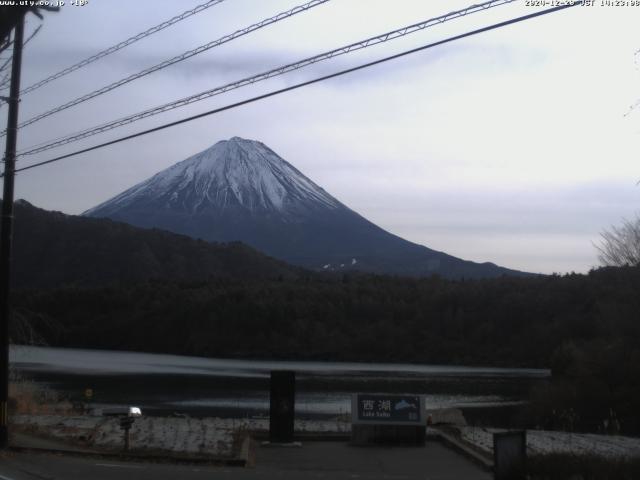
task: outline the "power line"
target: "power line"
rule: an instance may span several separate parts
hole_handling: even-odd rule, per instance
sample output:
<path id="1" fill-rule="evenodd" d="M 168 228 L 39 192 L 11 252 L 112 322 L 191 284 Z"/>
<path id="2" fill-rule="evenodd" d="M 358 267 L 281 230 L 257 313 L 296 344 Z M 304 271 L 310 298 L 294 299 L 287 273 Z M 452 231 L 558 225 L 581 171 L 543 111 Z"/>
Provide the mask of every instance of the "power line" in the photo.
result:
<path id="1" fill-rule="evenodd" d="M 39 24 L 33 32 L 32 32 L 28 38 L 24 40 L 23 45 L 23 47 L 27 45 L 39 32 L 42 27 L 42 23 L 40 26 Z"/>
<path id="2" fill-rule="evenodd" d="M 31 34 L 28 38 L 24 40 L 22 47 L 23 51 L 26 46 L 38 33 L 42 27 L 42 25 L 38 25 L 38 26 Z M 5 68 L 12 62 L 13 56 L 12 54 L 6 61 L 5 63 L 0 66 L 0 73 L 2 73 Z M 0 82 L 0 88 L 9 83 L 9 71 L 5 76 Z M 0 102 L 0 106 L 2 105 Z"/>
<path id="3" fill-rule="evenodd" d="M 146 37 L 156 33 L 170 26 L 218 4 L 225 0 L 210 0 L 205 3 L 197 6 L 161 23 L 108 48 L 97 53 L 38 82 L 22 90 L 21 95 L 31 92 L 49 83 L 85 66 L 128 46 Z"/>
<path id="4" fill-rule="evenodd" d="M 239 30 L 167 60 L 96 90 L 91 92 L 20 123 L 19 128 L 27 126 L 54 114 L 77 105 L 91 99 L 108 92 L 133 81 L 191 57 L 272 24 L 325 3 L 330 0 L 312 0 L 307 3 L 300 5 L 254 24 Z M 7 132 L 2 132 L 1 137 Z"/>
<path id="5" fill-rule="evenodd" d="M 11 63 L 13 58 L 11 54 L 1 66 L 0 64 L 0 72 L 4 71 Z"/>
<path id="6" fill-rule="evenodd" d="M 4 84 L 9 82 L 10 74 L 10 72 L 6 72 L 3 77 L 1 81 L 0 79 L 0 85 L 4 85 Z M 0 67 L 0 75 L 3 71 L 5 66 L 12 61 L 12 57 L 10 57 L 7 61 L 8 63 L 3 64 L 3 67 Z"/>
<path id="7" fill-rule="evenodd" d="M 473 5 L 464 9 L 451 12 L 441 16 L 398 29 L 335 49 L 237 81 L 205 91 L 125 117 L 69 135 L 35 145 L 21 152 L 18 156 L 30 155 L 42 152 L 56 147 L 75 142 L 94 135 L 135 122 L 139 120 L 181 107 L 239 88 L 272 78 L 332 58 L 408 35 L 439 24 L 470 14 L 511 3 L 518 0 L 493 0 L 481 4 Z"/>
<path id="8" fill-rule="evenodd" d="M 31 33 L 29 37 L 24 40 L 23 44 L 23 48 L 37 35 L 42 27 L 42 25 L 38 25 L 35 30 Z M 0 65 L 0 71 L 4 70 L 12 60 L 12 55 L 10 55 L 6 61 L 1 67 Z"/>
<path id="9" fill-rule="evenodd" d="M 527 20 L 583 4 L 581 1 L 552 8 L 522 16 L 451 37 L 432 43 L 350 68 L 346 69 L 287 87 L 208 111 L 126 136 L 37 163 L 16 169 L 15 172 L 20 172 L 56 162 L 81 154 L 145 135 L 238 107 L 327 80 L 377 65 L 418 52 L 451 42 Z"/>
<path id="10" fill-rule="evenodd" d="M 13 40 L 7 38 L 7 41 L 1 45 L 0 46 L 0 53 L 4 52 L 7 49 L 13 45 Z"/>
<path id="11" fill-rule="evenodd" d="M 0 82 L 0 89 L 10 88 L 8 86 L 4 86 L 9 84 L 10 73 L 6 73 L 3 78 Z M 4 52 L 4 50 L 9 48 L 13 44 L 13 40 L 8 37 L 6 43 L 0 46 L 0 53 Z M 0 68 L 1 73 L 12 61 L 12 55 L 11 53 L 6 62 Z"/>

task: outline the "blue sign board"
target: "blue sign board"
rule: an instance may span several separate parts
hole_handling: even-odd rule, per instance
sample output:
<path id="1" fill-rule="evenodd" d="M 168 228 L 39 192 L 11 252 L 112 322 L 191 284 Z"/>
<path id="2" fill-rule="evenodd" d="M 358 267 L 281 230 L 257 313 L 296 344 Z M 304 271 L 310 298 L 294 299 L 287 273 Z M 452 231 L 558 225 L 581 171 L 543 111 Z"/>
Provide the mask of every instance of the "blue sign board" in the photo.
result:
<path id="1" fill-rule="evenodd" d="M 357 394 L 352 396 L 352 423 L 392 424 L 401 425 L 419 425 L 426 424 L 424 398 L 417 395 L 397 395 L 375 394 Z"/>

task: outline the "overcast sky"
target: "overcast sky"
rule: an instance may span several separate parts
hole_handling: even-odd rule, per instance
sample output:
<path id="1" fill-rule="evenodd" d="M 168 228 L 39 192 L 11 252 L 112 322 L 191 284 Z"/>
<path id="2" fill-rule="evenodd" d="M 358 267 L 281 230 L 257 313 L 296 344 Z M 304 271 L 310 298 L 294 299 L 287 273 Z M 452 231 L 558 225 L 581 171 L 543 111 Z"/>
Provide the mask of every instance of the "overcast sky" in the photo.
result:
<path id="1" fill-rule="evenodd" d="M 602 6 L 599 0 L 591 7 L 577 7 L 434 48 L 388 63 L 21 174 L 16 178 L 16 195 L 44 208 L 77 214 L 222 139 L 238 136 L 262 141 L 338 199 L 378 225 L 409 240 L 473 261 L 490 261 L 511 268 L 539 272 L 585 272 L 598 264 L 595 246 L 602 230 L 639 211 L 640 189 L 640 111 L 629 109 L 640 97 L 640 59 L 633 56 L 640 47 L 640 7 Z M 335 0 L 214 49 L 20 130 L 20 149 L 362 39 L 470 5 L 471 1 L 430 1 Z M 291 0 L 228 0 L 22 98 L 21 121 L 173 56 L 302 3 Z M 171 17 L 205 0 L 90 0 L 84 7 L 64 6 L 58 14 L 47 14 L 40 32 L 25 48 L 22 85 L 27 85 Z M 538 10 L 522 1 L 456 20 L 411 35 L 247 87 L 62 148 L 20 160 L 19 167 L 104 141 L 487 25 Z M 26 31 L 31 32 L 41 21 L 30 15 Z"/>

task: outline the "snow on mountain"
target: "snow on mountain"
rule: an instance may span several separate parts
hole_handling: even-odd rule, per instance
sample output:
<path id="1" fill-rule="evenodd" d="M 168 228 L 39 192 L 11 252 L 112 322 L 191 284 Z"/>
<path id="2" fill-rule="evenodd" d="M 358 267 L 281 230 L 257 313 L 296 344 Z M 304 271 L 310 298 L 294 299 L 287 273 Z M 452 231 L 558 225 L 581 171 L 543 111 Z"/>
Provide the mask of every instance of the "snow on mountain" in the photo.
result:
<path id="1" fill-rule="evenodd" d="M 182 161 L 129 189 L 112 199 L 87 211 L 85 215 L 91 216 L 98 212 L 105 213 L 114 212 L 136 202 L 154 203 L 159 202 L 161 207 L 195 213 L 208 204 L 223 208 L 232 205 L 240 206 L 250 211 L 275 210 L 282 212 L 305 205 L 332 209 L 343 207 L 338 201 L 306 177 L 294 167 L 260 142 L 235 137 L 219 142 L 207 149 Z"/>

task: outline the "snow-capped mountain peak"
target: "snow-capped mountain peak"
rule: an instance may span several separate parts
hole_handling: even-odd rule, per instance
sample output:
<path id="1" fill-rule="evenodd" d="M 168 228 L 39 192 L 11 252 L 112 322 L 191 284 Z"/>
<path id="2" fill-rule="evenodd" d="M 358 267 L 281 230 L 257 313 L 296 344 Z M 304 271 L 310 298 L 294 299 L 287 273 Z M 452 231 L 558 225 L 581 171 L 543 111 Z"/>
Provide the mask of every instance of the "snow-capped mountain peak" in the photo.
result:
<path id="1" fill-rule="evenodd" d="M 289 210 L 327 208 L 331 209 L 343 207 L 340 203 L 261 142 L 235 137 L 216 143 L 211 147 L 168 168 L 85 213 L 91 215 L 97 212 L 108 213 L 124 208 L 130 204 L 140 202 L 156 204 L 158 208 L 178 209 L 187 212 L 195 212 L 208 207 L 222 208 L 238 207 L 252 211 L 265 211 L 274 210 L 285 212 Z"/>

